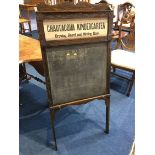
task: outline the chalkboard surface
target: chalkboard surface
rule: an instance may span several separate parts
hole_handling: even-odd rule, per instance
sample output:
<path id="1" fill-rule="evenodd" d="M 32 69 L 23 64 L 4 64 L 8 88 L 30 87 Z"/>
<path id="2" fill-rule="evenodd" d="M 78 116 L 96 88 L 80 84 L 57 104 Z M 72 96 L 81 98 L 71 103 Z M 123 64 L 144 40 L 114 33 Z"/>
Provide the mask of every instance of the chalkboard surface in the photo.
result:
<path id="1" fill-rule="evenodd" d="M 106 89 L 107 67 L 107 43 L 97 43 L 78 45 L 62 46 L 56 47 L 46 48 L 47 61 L 47 65 L 49 72 L 49 77 L 51 86 L 51 90 L 53 102 L 53 104 L 60 104 L 73 101 L 105 94 Z"/>

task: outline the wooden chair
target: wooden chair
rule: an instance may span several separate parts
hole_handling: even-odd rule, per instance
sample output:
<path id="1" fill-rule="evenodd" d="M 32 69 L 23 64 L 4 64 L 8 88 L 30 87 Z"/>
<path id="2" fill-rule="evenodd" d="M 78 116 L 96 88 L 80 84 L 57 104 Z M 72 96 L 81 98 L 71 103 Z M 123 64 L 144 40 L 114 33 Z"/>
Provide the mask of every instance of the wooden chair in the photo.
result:
<path id="1" fill-rule="evenodd" d="M 112 75 L 114 75 L 121 78 L 126 79 L 130 81 L 126 96 L 129 96 L 131 91 L 131 89 L 135 79 L 135 27 L 134 16 L 130 25 L 130 32 L 127 36 L 123 38 L 119 38 L 119 42 L 120 42 L 123 49 L 117 49 L 112 51 L 111 56 L 111 60 L 112 72 L 111 70 Z M 117 69 L 118 69 L 126 71 L 132 73 L 132 74 L 131 78 L 126 77 L 117 73 L 116 70 Z M 121 24 L 120 27 L 121 29 Z"/>
<path id="2" fill-rule="evenodd" d="M 24 0 L 24 4 L 19 4 L 19 15 L 20 13 L 19 17 L 19 21 L 20 29 L 22 34 L 25 33 L 26 30 L 30 30 L 29 31 L 32 36 L 31 32 L 32 34 L 31 26 L 30 13 L 31 11 L 35 11 L 36 5 L 39 3 L 43 3 L 46 1 L 44 0 Z M 23 17 L 22 15 L 22 11 L 26 11 L 26 18 L 25 16 Z M 28 24 L 28 29 L 25 28 L 25 24 Z M 46 0 L 49 1 L 51 0 Z"/>
<path id="3" fill-rule="evenodd" d="M 24 34 L 26 31 L 27 30 L 31 33 L 30 34 L 32 33 L 31 26 L 31 22 L 29 16 L 28 18 L 24 18 L 21 13 L 22 10 L 19 4 L 19 25 L 21 34 Z M 26 29 L 24 24 L 28 24 L 28 29 L 27 29 Z"/>
<path id="4" fill-rule="evenodd" d="M 114 29 L 117 30 L 118 30 L 121 23 L 123 22 L 122 27 L 124 30 L 128 30 L 128 31 L 130 30 L 131 16 L 135 13 L 133 9 L 136 7 L 132 4 L 133 3 L 127 2 L 124 3 L 117 6 L 117 19 L 114 23 L 113 21 Z"/>
<path id="5" fill-rule="evenodd" d="M 117 46 L 114 48 L 118 48 L 121 44 L 121 43 L 120 41 L 126 36 L 130 33 L 131 26 L 134 22 L 135 18 L 135 13 L 130 11 L 130 12 L 128 11 L 126 16 L 124 12 L 124 15 L 119 23 L 119 25 L 117 25 L 118 29 L 118 30 L 114 28 L 112 34 L 113 41 L 115 39 L 117 42 Z"/>
<path id="6" fill-rule="evenodd" d="M 113 42 L 116 41 L 116 45 L 115 49 L 116 48 L 120 45 L 120 40 L 124 38 L 124 37 L 128 35 L 130 29 L 131 19 L 131 18 L 134 14 L 134 12 L 130 10 L 134 7 L 132 3 L 126 2 L 126 3 L 118 5 L 112 5 L 112 8 L 114 12 L 113 23 L 112 38 Z M 117 10 L 114 8 L 118 7 L 117 8 Z M 117 13 L 115 12 L 117 11 Z M 127 30 L 129 31 L 126 31 Z"/>

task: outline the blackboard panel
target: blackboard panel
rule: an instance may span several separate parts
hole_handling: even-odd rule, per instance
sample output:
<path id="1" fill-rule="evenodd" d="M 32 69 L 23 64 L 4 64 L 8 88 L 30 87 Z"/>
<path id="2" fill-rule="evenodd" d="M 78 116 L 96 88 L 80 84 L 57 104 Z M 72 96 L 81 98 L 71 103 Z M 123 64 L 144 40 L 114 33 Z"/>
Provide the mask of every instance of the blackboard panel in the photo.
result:
<path id="1" fill-rule="evenodd" d="M 49 71 L 49 75 L 51 87 L 52 96 L 53 100 L 53 104 L 60 104 L 72 101 L 74 101 L 82 99 L 101 95 L 105 94 L 106 89 L 107 67 L 107 43 L 98 43 L 79 45 L 74 45 L 68 46 L 47 48 L 46 51 L 47 60 L 47 64 Z"/>

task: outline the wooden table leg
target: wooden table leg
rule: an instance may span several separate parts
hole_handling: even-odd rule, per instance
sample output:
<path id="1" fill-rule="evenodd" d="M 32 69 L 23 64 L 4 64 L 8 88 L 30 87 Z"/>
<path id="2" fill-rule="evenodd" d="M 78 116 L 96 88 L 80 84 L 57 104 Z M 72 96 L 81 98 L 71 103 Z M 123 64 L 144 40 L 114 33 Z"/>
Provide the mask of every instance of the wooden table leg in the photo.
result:
<path id="1" fill-rule="evenodd" d="M 32 77 L 28 77 L 26 70 L 26 68 L 25 63 L 21 63 L 20 65 L 19 63 L 19 77 L 20 81 L 19 81 L 21 84 L 21 81 L 26 80 L 30 80 L 31 78 Z"/>
<path id="2" fill-rule="evenodd" d="M 54 120 L 55 122 L 55 115 L 56 111 L 51 109 L 50 108 L 51 115 L 52 125 L 52 129 L 53 137 L 55 145 L 55 149 L 57 152 L 57 145 L 55 133 Z"/>
<path id="3" fill-rule="evenodd" d="M 129 84 L 129 87 L 127 92 L 127 96 L 130 96 L 130 93 L 135 79 L 135 71 L 132 76 L 131 80 Z"/>
<path id="4" fill-rule="evenodd" d="M 107 133 L 108 135 L 109 131 L 109 127 L 110 115 L 110 97 L 108 97 L 105 99 L 106 111 L 106 126 L 105 133 Z"/>

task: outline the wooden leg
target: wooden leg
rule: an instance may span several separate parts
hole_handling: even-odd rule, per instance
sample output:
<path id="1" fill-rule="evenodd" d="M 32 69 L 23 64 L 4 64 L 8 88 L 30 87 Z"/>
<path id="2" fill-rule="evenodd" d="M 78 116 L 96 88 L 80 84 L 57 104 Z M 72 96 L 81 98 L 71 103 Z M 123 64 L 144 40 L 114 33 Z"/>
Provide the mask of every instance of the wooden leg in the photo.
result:
<path id="1" fill-rule="evenodd" d="M 55 132 L 54 124 L 55 118 L 55 111 L 50 109 L 51 113 L 52 127 L 53 139 L 54 139 L 55 147 L 56 152 L 57 150 L 57 146 Z"/>
<path id="2" fill-rule="evenodd" d="M 20 23 L 19 22 L 20 31 L 21 35 L 23 30 L 22 29 L 22 24 Z"/>
<path id="3" fill-rule="evenodd" d="M 32 23 L 28 22 L 29 30 L 32 36 L 31 24 Z"/>
<path id="4" fill-rule="evenodd" d="M 106 126 L 105 133 L 107 133 L 108 135 L 109 131 L 109 127 L 110 115 L 110 97 L 108 97 L 105 99 L 106 109 Z"/>
<path id="5" fill-rule="evenodd" d="M 26 80 L 30 80 L 31 79 L 30 75 L 29 77 L 26 71 L 26 66 L 24 62 L 23 65 L 25 72 L 25 76 Z"/>
<path id="6" fill-rule="evenodd" d="M 25 77 L 27 80 L 27 75 L 25 63 L 23 63 L 23 67 L 25 72 Z"/>
<path id="7" fill-rule="evenodd" d="M 116 73 L 116 68 L 114 67 L 112 67 L 114 73 L 115 71 Z"/>
<path id="8" fill-rule="evenodd" d="M 115 48 L 116 49 L 120 48 L 121 44 L 119 37 L 116 41 L 117 42 Z"/>
<path id="9" fill-rule="evenodd" d="M 23 23 L 19 23 L 20 29 L 21 34 L 23 34 L 25 31 Z"/>
<path id="10" fill-rule="evenodd" d="M 22 25 L 22 32 L 24 35 L 25 32 L 24 23 L 20 24 Z"/>
<path id="11" fill-rule="evenodd" d="M 27 80 L 27 81 L 31 79 L 31 77 L 28 77 L 26 70 L 26 68 L 25 63 L 21 63 L 23 64 L 19 64 L 19 82 L 20 84 L 23 80 Z"/>
<path id="12" fill-rule="evenodd" d="M 135 80 L 135 73 L 134 71 L 131 79 L 131 80 L 129 84 L 129 87 L 127 92 L 127 96 L 130 96 L 130 94 L 133 84 Z"/>

